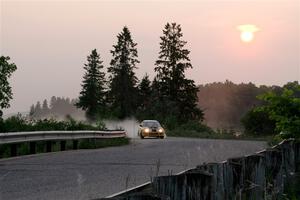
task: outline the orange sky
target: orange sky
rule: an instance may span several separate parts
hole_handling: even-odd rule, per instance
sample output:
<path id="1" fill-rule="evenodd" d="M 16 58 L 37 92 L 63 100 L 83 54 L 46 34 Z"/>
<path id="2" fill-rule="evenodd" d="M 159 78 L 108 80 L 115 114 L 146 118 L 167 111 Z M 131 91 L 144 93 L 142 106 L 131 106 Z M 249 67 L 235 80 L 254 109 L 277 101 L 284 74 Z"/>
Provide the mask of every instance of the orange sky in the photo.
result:
<path id="1" fill-rule="evenodd" d="M 188 77 L 194 79 L 197 84 L 229 80 L 237 83 L 250 81 L 257 84 L 282 85 L 289 81 L 300 80 L 300 52 L 299 25 L 300 1 L 296 0 L 236 0 L 232 1 L 226 0 L 172 1 L 75 1 L 6 1 L 0 0 L 1 11 L 0 50 L 1 54 L 10 56 L 17 65 L 18 69 L 11 80 L 14 96 L 10 109 L 5 112 L 26 111 L 32 103 L 54 95 L 74 98 L 78 96 L 83 73 L 83 64 L 92 49 L 97 48 L 107 68 L 111 58 L 109 51 L 116 42 L 116 36 L 126 24 L 132 32 L 133 38 L 138 44 L 139 58 L 141 62 L 136 76 L 141 77 L 147 72 L 152 78 L 154 74 L 154 63 L 157 58 L 159 49 L 159 37 L 162 33 L 162 29 L 167 22 L 176 22 L 182 25 L 184 39 L 188 42 L 187 47 L 191 52 L 190 57 L 194 68 L 187 72 Z M 253 24 L 259 27 L 260 31 L 255 34 L 255 38 L 253 42 L 246 44 L 240 41 L 240 33 L 236 27 L 242 24 Z"/>

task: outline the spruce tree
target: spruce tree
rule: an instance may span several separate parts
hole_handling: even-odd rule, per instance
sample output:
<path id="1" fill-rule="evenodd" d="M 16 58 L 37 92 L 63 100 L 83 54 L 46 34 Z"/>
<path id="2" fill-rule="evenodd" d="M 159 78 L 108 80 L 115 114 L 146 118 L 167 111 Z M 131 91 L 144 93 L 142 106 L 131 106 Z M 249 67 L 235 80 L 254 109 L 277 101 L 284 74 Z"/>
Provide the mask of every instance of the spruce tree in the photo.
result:
<path id="1" fill-rule="evenodd" d="M 43 116 L 45 116 L 49 114 L 49 109 L 47 100 L 46 98 L 43 102 L 42 106 L 42 110 Z"/>
<path id="2" fill-rule="evenodd" d="M 149 100 L 151 100 L 150 95 L 151 97 L 151 81 L 149 80 L 149 76 L 146 74 L 142 79 L 138 87 L 139 89 L 139 95 L 140 101 L 139 99 L 140 104 L 140 106 L 139 104 L 141 110 L 145 110 L 149 104 Z"/>
<path id="3" fill-rule="evenodd" d="M 113 45 L 113 49 L 111 52 L 113 57 L 110 63 L 110 67 L 107 69 L 110 74 L 109 81 L 110 79 L 110 88 L 109 95 L 111 103 L 111 107 L 113 111 L 118 118 L 124 118 L 130 116 L 134 114 L 137 108 L 138 96 L 137 82 L 137 78 L 134 71 L 137 67 L 136 65 L 139 63 L 137 49 L 137 43 L 133 42 L 129 29 L 125 26 L 122 31 L 117 37 L 118 40 L 116 45 Z"/>
<path id="4" fill-rule="evenodd" d="M 35 109 L 34 116 L 36 118 L 41 118 L 42 112 L 42 110 L 41 105 L 39 100 L 36 105 L 34 111 Z"/>
<path id="5" fill-rule="evenodd" d="M 169 105 L 173 105 L 172 107 L 176 106 L 177 113 L 177 117 L 180 121 L 193 120 L 203 120 L 203 113 L 197 106 L 197 102 L 198 100 L 197 95 L 198 89 L 195 84 L 193 80 L 187 79 L 185 76 L 185 70 L 193 67 L 190 61 L 189 56 L 190 51 L 184 47 L 187 42 L 181 39 L 183 35 L 182 33 L 181 26 L 175 23 L 167 23 L 163 31 L 163 36 L 161 36 L 160 48 L 159 57 L 155 64 L 156 65 L 155 70 L 157 74 L 156 78 L 159 83 L 159 92 L 165 102 Z"/>
<path id="6" fill-rule="evenodd" d="M 95 48 L 87 58 L 87 63 L 84 67 L 85 71 L 84 77 L 83 75 L 82 89 L 80 93 L 79 100 L 76 106 L 86 111 L 87 118 L 91 120 L 95 120 L 97 114 L 102 115 L 105 111 L 106 105 L 105 90 L 105 86 L 106 82 L 105 77 L 105 73 L 100 70 L 103 68 L 102 61 L 100 60 L 100 56 L 97 52 Z"/>
<path id="7" fill-rule="evenodd" d="M 32 117 L 34 116 L 35 110 L 34 104 L 32 104 L 31 108 L 30 106 L 29 117 L 33 118 Z"/>

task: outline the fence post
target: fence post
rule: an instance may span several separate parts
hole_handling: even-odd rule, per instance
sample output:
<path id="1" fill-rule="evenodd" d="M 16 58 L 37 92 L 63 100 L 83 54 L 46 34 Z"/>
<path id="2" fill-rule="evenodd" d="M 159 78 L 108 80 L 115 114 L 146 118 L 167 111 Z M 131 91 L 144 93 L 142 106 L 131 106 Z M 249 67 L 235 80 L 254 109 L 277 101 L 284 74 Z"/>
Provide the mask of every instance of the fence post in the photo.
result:
<path id="1" fill-rule="evenodd" d="M 60 149 L 61 151 L 65 151 L 66 149 L 66 141 L 64 140 L 60 142 Z"/>
<path id="2" fill-rule="evenodd" d="M 30 154 L 35 154 L 36 152 L 36 142 L 31 142 L 29 143 L 30 149 Z"/>
<path id="3" fill-rule="evenodd" d="M 14 157 L 12 156 L 17 156 L 17 144 L 14 143 L 10 145 L 11 147 L 11 156 Z"/>
<path id="4" fill-rule="evenodd" d="M 47 141 L 46 144 L 46 152 L 51 152 L 52 150 L 52 142 L 51 141 Z"/>
<path id="5" fill-rule="evenodd" d="M 78 140 L 73 140 L 73 149 L 78 149 Z"/>

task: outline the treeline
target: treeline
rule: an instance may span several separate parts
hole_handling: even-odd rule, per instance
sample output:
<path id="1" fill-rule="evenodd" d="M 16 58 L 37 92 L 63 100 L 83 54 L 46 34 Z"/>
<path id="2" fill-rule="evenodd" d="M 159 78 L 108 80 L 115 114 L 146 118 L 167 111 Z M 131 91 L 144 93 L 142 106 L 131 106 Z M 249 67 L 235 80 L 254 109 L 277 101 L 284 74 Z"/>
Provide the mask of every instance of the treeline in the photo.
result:
<path id="1" fill-rule="evenodd" d="M 33 104 L 30 108 L 29 117 L 32 119 L 56 118 L 64 118 L 69 115 L 70 116 L 74 117 L 75 116 L 82 116 L 84 112 L 76 107 L 75 105 L 78 101 L 79 100 L 60 97 L 58 97 L 52 96 L 48 104 L 48 100 L 46 98 L 41 104 L 39 100 L 36 104 Z"/>
<path id="2" fill-rule="evenodd" d="M 198 89 L 193 80 L 191 80 L 185 77 L 185 70 L 192 67 L 189 57 L 190 51 L 184 47 L 187 42 L 181 39 L 183 36 L 181 26 L 175 23 L 166 23 L 161 37 L 159 57 L 154 63 L 156 75 L 152 81 L 147 74 L 140 80 L 135 76 L 135 71 L 138 67 L 139 62 L 138 57 L 137 44 L 133 41 L 131 33 L 126 25 L 117 36 L 117 43 L 113 46 L 111 51 L 112 57 L 110 64 L 107 68 L 107 75 L 104 71 L 104 66 L 99 53 L 94 49 L 87 57 L 87 61 L 84 65 L 85 72 L 83 77 L 82 86 L 78 99 L 78 101 L 61 98 L 52 98 L 49 107 L 46 99 L 42 104 L 38 101 L 36 105 L 32 105 L 30 111 L 30 116 L 34 118 L 41 118 L 57 114 L 62 115 L 77 112 L 76 108 L 73 105 L 85 111 L 88 120 L 93 121 L 116 118 L 121 119 L 132 117 L 139 119 L 151 118 L 160 120 L 163 124 L 180 124 L 185 123 L 191 120 L 199 122 L 203 119 L 203 113 L 197 104 L 197 95 Z"/>
<path id="3" fill-rule="evenodd" d="M 252 83 L 246 83 L 236 84 L 228 80 L 224 82 L 217 82 L 211 83 L 204 85 L 200 85 L 198 95 L 199 103 L 200 107 L 204 110 L 205 116 L 205 122 L 211 127 L 221 129 L 225 129 L 242 130 L 243 128 L 241 121 L 243 117 L 248 111 L 257 106 L 259 106 L 264 102 L 256 97 L 265 93 L 271 91 L 278 93 L 284 89 L 278 86 L 257 86 Z"/>
<path id="4" fill-rule="evenodd" d="M 139 62 L 138 57 L 137 45 L 132 38 L 131 33 L 127 27 L 123 28 L 120 34 L 117 35 L 117 42 L 111 50 L 112 58 L 106 74 L 102 71 L 104 67 L 99 54 L 95 48 L 87 58 L 87 62 L 84 67 L 85 71 L 82 83 L 82 89 L 79 95 L 79 100 L 76 104 L 77 107 L 86 111 L 86 117 L 92 121 L 101 118 L 117 118 L 122 119 L 133 116 L 139 119 L 152 118 L 158 119 L 163 122 L 184 123 L 190 120 L 202 121 L 203 117 L 203 113 L 197 105 L 197 93 L 198 89 L 193 80 L 185 78 L 185 70 L 192 67 L 189 57 L 190 51 L 184 47 L 187 42 L 182 39 L 182 33 L 181 26 L 175 23 L 167 23 L 164 28 L 161 38 L 159 55 L 156 61 L 154 70 L 156 74 L 152 82 L 147 74 L 139 81 L 134 72 L 138 67 Z"/>

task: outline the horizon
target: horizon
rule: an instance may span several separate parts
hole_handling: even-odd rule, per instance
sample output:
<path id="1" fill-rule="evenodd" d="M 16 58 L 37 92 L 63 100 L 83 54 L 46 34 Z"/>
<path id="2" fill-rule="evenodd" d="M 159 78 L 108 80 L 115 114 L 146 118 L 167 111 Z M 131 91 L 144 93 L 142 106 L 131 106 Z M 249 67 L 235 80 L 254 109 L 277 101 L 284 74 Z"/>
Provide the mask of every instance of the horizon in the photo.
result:
<path id="1" fill-rule="evenodd" d="M 66 1 L 62 2 L 52 1 L 42 2 L 26 1 L 0 1 L 1 11 L 0 49 L 1 55 L 9 56 L 18 68 L 10 80 L 13 93 L 13 98 L 10 109 L 4 109 L 4 114 L 23 112 L 29 108 L 35 102 L 55 96 L 74 98 L 78 97 L 83 74 L 83 66 L 92 49 L 98 50 L 106 72 L 111 56 L 110 51 L 115 43 L 117 34 L 121 32 L 122 27 L 127 25 L 137 45 L 140 63 L 135 73 L 139 79 L 147 72 L 152 80 L 154 76 L 154 62 L 158 57 L 160 37 L 165 24 L 169 22 L 176 22 L 182 26 L 183 38 L 187 43 L 186 47 L 191 51 L 190 56 L 192 64 L 194 68 L 186 71 L 187 77 L 193 79 L 197 85 L 203 85 L 215 82 L 223 82 L 227 80 L 237 84 L 251 82 L 257 86 L 264 85 L 270 86 L 275 85 L 281 86 L 289 82 L 300 80 L 300 41 L 299 36 L 300 12 L 300 4 L 298 0 L 278 1 L 265 1 L 178 1 L 170 3 L 170 1 L 154 1 L 140 2 L 124 1 L 118 2 L 96 1 L 82 2 Z M 255 35 L 253 41 L 246 44 L 240 41 L 240 34 L 236 27 L 245 24 L 254 24 L 260 29 Z"/>

